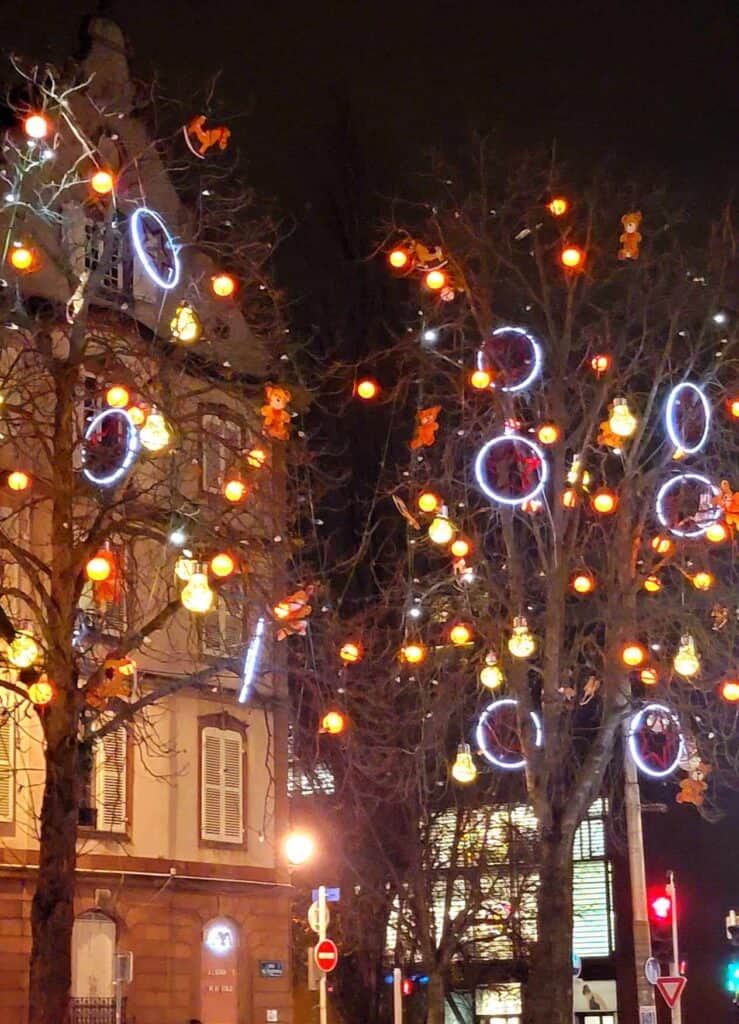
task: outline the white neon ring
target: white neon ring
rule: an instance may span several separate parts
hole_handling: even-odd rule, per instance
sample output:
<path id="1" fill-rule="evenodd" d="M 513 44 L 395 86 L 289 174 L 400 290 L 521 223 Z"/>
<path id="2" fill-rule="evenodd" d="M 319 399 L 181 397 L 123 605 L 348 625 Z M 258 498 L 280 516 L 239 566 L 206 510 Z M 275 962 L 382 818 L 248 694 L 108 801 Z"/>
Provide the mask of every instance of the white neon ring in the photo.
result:
<path id="1" fill-rule="evenodd" d="M 152 280 L 163 289 L 168 290 L 174 288 L 179 283 L 181 268 L 178 252 L 171 234 L 160 215 L 148 207 L 139 207 L 134 212 L 131 218 L 130 226 L 131 236 L 136 254 L 145 271 Z M 155 220 L 162 229 L 166 237 L 167 246 L 172 255 L 173 263 L 173 271 L 171 279 L 167 280 L 159 274 L 143 245 L 140 222 L 144 214 Z"/>
<path id="2" fill-rule="evenodd" d="M 501 387 L 501 390 L 508 393 L 514 393 L 527 388 L 540 373 L 542 364 L 542 350 L 540 344 L 529 332 L 522 328 L 511 326 L 504 326 L 496 329 L 492 333 L 493 337 L 506 333 L 512 333 L 525 336 L 531 346 L 534 357 L 534 364 L 528 376 L 521 382 L 514 386 L 506 387 L 508 386 Z"/>
<path id="3" fill-rule="evenodd" d="M 693 454 L 697 452 L 704 446 L 709 432 L 711 416 L 711 408 L 706 396 L 699 386 L 689 381 L 685 381 L 675 386 L 670 393 L 665 410 L 665 422 L 668 435 L 672 444 L 686 454 Z M 703 409 L 704 417 L 704 427 L 702 435 L 698 443 L 691 447 L 687 447 L 682 443 L 679 435 L 676 417 L 676 406 L 681 394 L 684 389 L 688 389 L 698 395 Z"/>
<path id="4" fill-rule="evenodd" d="M 684 473 L 676 476 L 665 482 L 658 491 L 655 502 L 656 513 L 660 523 L 668 529 L 675 536 L 690 538 L 701 536 L 706 532 L 712 522 L 718 520 L 721 516 L 721 510 L 718 506 L 701 513 L 706 515 L 707 520 L 705 524 L 692 531 L 681 530 L 669 525 L 664 509 L 664 497 L 675 484 L 682 481 L 693 480 L 710 488 L 714 496 L 720 495 L 720 489 L 705 476 L 693 473 Z M 710 518 L 707 517 L 710 511 Z"/>
<path id="5" fill-rule="evenodd" d="M 531 440 L 518 434 L 510 433 L 501 435 L 490 440 L 480 449 L 475 459 L 474 472 L 479 485 L 485 494 L 493 500 L 509 505 L 519 505 L 534 498 L 544 487 L 548 478 L 549 469 L 543 450 Z M 520 442 L 529 447 L 537 456 L 540 460 L 540 468 L 539 481 L 529 493 L 512 498 L 499 494 L 492 489 L 483 478 L 484 461 L 492 447 L 505 441 Z"/>
<path id="6" fill-rule="evenodd" d="M 685 743 L 678 716 L 669 708 L 659 703 L 651 703 L 646 705 L 633 715 L 629 725 L 628 743 L 631 756 L 638 769 L 643 773 L 654 778 L 664 778 L 673 773 L 685 756 Z M 657 771 L 649 767 L 642 759 L 637 748 L 636 735 L 642 724 L 644 716 L 651 711 L 658 711 L 668 716 L 677 727 L 680 739 L 675 759 L 668 769 L 661 771 Z"/>
<path id="7" fill-rule="evenodd" d="M 481 714 L 476 728 L 476 741 L 482 755 L 491 763 L 500 768 L 507 770 L 519 770 L 526 766 L 526 759 L 522 758 L 516 762 L 505 762 L 497 758 L 486 746 L 483 728 L 491 714 L 494 710 L 502 706 L 518 706 L 518 700 L 511 698 L 502 698 L 490 704 Z M 542 746 L 543 740 L 543 732 L 540 717 L 534 710 L 529 713 L 535 725 L 535 744 L 537 748 Z"/>
<path id="8" fill-rule="evenodd" d="M 140 446 L 138 432 L 127 410 L 116 408 L 108 408 L 97 414 L 89 423 L 84 434 L 84 441 L 89 441 L 102 422 L 108 417 L 113 415 L 122 416 L 126 423 L 127 433 L 126 450 L 120 465 L 111 473 L 105 476 L 96 476 L 88 469 L 83 467 L 82 471 L 87 480 L 99 486 L 109 486 L 124 476 L 132 464 L 138 453 Z"/>

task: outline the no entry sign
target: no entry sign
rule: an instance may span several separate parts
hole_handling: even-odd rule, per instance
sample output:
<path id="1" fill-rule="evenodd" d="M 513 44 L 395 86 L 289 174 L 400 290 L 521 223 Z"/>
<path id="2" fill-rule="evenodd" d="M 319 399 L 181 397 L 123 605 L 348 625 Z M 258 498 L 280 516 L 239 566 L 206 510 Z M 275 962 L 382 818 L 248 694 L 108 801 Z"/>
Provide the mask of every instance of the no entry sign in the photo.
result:
<path id="1" fill-rule="evenodd" d="M 314 959 L 317 966 L 322 971 L 327 973 L 335 969 L 337 965 L 339 956 L 336 944 L 331 939 L 323 939 L 314 947 Z"/>

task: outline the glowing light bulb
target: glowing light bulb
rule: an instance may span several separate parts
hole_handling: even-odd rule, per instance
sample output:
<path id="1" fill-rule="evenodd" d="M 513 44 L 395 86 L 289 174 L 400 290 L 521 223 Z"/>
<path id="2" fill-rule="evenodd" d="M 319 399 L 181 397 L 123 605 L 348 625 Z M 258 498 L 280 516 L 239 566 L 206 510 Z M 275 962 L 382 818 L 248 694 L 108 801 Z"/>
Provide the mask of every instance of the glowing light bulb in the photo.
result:
<path id="1" fill-rule="evenodd" d="M 181 582 L 187 582 L 198 568 L 198 564 L 193 558 L 189 557 L 189 552 L 188 555 L 183 555 L 178 558 L 175 564 L 175 575 Z"/>
<path id="2" fill-rule="evenodd" d="M 504 683 L 504 674 L 498 662 L 497 656 L 494 651 L 489 651 L 485 657 L 485 665 L 481 670 L 479 676 L 479 680 L 482 685 L 491 690 L 497 689 Z"/>
<path id="3" fill-rule="evenodd" d="M 26 631 L 17 631 L 12 641 L 9 645 L 7 654 L 8 660 L 14 667 L 22 669 L 31 667 L 38 659 L 40 654 L 39 646 L 31 634 Z"/>
<path id="4" fill-rule="evenodd" d="M 700 670 L 700 660 L 695 647 L 695 641 L 691 635 L 687 634 L 681 638 L 680 646 L 673 660 L 673 666 L 676 672 L 684 677 L 689 678 L 697 674 Z"/>
<path id="5" fill-rule="evenodd" d="M 460 743 L 458 747 L 456 758 L 452 766 L 451 773 L 454 779 L 461 784 L 468 784 L 474 781 L 477 775 L 477 770 L 474 762 L 469 744 L 465 743 Z"/>
<path id="6" fill-rule="evenodd" d="M 93 176 L 90 183 L 93 190 L 99 195 L 105 195 L 109 194 L 113 191 L 114 183 L 113 177 L 109 171 L 103 170 L 98 170 Z"/>
<path id="7" fill-rule="evenodd" d="M 673 541 L 668 537 L 666 535 L 658 534 L 650 541 L 652 549 L 662 556 L 670 552 L 674 546 Z"/>
<path id="8" fill-rule="evenodd" d="M 416 664 L 420 663 L 425 659 L 427 652 L 425 645 L 420 642 L 415 642 L 404 645 L 400 652 L 400 659 L 410 664 Z"/>
<path id="9" fill-rule="evenodd" d="M 427 272 L 424 279 L 426 287 L 431 291 L 440 291 L 447 285 L 447 276 L 445 272 L 439 269 L 434 269 Z"/>
<path id="10" fill-rule="evenodd" d="M 731 416 L 735 418 L 739 418 L 739 397 L 729 400 L 729 409 Z"/>
<path id="11" fill-rule="evenodd" d="M 646 659 L 647 653 L 643 645 L 637 642 L 629 642 L 621 648 L 621 659 L 626 666 L 633 667 L 637 667 L 642 664 Z"/>
<path id="12" fill-rule="evenodd" d="M 611 408 L 609 419 L 609 426 L 613 433 L 620 437 L 625 438 L 631 437 L 634 433 L 638 425 L 638 421 L 631 411 L 625 398 L 619 397 L 614 399 Z"/>
<path id="13" fill-rule="evenodd" d="M 529 658 L 535 652 L 536 646 L 536 640 L 529 630 L 526 618 L 522 616 L 518 616 L 513 620 L 512 634 L 508 642 L 508 648 L 511 654 L 515 657 L 523 659 Z"/>
<path id="14" fill-rule="evenodd" d="M 707 591 L 714 585 L 715 579 L 714 575 L 710 572 L 706 571 L 699 571 L 692 576 L 691 581 L 695 588 L 701 591 Z"/>
<path id="15" fill-rule="evenodd" d="M 106 551 L 100 551 L 88 560 L 85 567 L 85 571 L 88 579 L 95 582 L 102 582 L 108 579 L 111 575 L 113 571 L 112 559 L 110 553 Z"/>
<path id="16" fill-rule="evenodd" d="M 451 643 L 456 646 L 462 646 L 471 642 L 472 638 L 472 630 L 466 623 L 458 623 L 451 628 L 449 635 Z"/>
<path id="17" fill-rule="evenodd" d="M 226 578 L 234 572 L 235 568 L 235 564 L 234 560 L 230 554 L 226 552 L 222 552 L 213 556 L 210 562 L 210 569 L 214 576 L 221 578 Z"/>
<path id="18" fill-rule="evenodd" d="M 654 667 L 648 667 L 642 669 L 640 673 L 640 679 L 643 684 L 648 686 L 655 685 L 659 682 L 659 673 Z"/>
<path id="19" fill-rule="evenodd" d="M 54 694 L 54 687 L 48 680 L 40 679 L 31 684 L 28 688 L 28 697 L 32 704 L 37 707 L 43 707 L 49 704 L 53 698 Z"/>
<path id="20" fill-rule="evenodd" d="M 359 381 L 356 386 L 356 395 L 367 402 L 375 398 L 379 393 L 379 387 L 376 381 L 369 378 L 366 378 Z"/>
<path id="21" fill-rule="evenodd" d="M 35 259 L 34 251 L 26 246 L 18 244 L 11 247 L 8 257 L 8 259 L 13 268 L 21 272 L 26 272 L 34 269 Z"/>
<path id="22" fill-rule="evenodd" d="M 558 441 L 561 433 L 559 427 L 555 424 L 542 424 L 537 431 L 537 437 L 540 442 L 545 445 L 552 445 Z"/>
<path id="23" fill-rule="evenodd" d="M 594 493 L 591 503 L 594 510 L 600 514 L 606 515 L 611 514 L 615 511 L 618 499 L 613 491 L 603 488 Z"/>
<path id="24" fill-rule="evenodd" d="M 333 735 L 337 735 L 344 731 L 345 725 L 345 720 L 344 715 L 337 711 L 333 710 L 326 713 L 323 717 L 321 723 L 321 731 Z"/>
<path id="25" fill-rule="evenodd" d="M 592 574 L 586 571 L 582 571 L 574 575 L 571 582 L 572 589 L 579 594 L 586 594 L 592 592 L 595 587 L 595 580 Z"/>
<path id="26" fill-rule="evenodd" d="M 163 415 L 153 406 L 143 426 L 139 432 L 139 438 L 142 445 L 149 451 L 155 453 L 163 450 L 172 442 L 172 434 Z"/>
<path id="27" fill-rule="evenodd" d="M 42 114 L 38 113 L 34 113 L 27 116 L 23 122 L 23 127 L 26 135 L 30 138 L 36 140 L 40 140 L 46 137 L 50 129 L 50 121 Z"/>
<path id="28" fill-rule="evenodd" d="M 719 520 L 710 524 L 707 529 L 705 535 L 708 541 L 715 544 L 721 543 L 728 539 L 729 531 L 724 522 Z"/>
<path id="29" fill-rule="evenodd" d="M 234 294 L 236 287 L 236 280 L 230 275 L 225 273 L 221 273 L 211 278 L 211 287 L 214 294 L 218 297 L 229 297 Z"/>
<path id="30" fill-rule="evenodd" d="M 739 680 L 724 680 L 720 685 L 720 694 L 722 699 L 730 703 L 734 703 L 739 702 Z"/>
<path id="31" fill-rule="evenodd" d="M 362 658 L 363 654 L 363 645 L 357 641 L 346 641 L 341 647 L 339 651 L 339 656 L 341 660 L 348 664 L 358 663 Z"/>
<path id="32" fill-rule="evenodd" d="M 199 569 L 193 572 L 181 593 L 181 600 L 184 607 L 191 612 L 199 614 L 205 614 L 211 609 L 214 599 L 214 594 L 209 584 L 206 574 Z"/>
<path id="33" fill-rule="evenodd" d="M 594 355 L 591 359 L 591 369 L 599 376 L 607 372 L 612 363 L 612 357 L 606 353 L 601 353 Z"/>
<path id="34" fill-rule="evenodd" d="M 130 393 L 126 387 L 121 385 L 113 385 L 106 391 L 106 401 L 109 406 L 113 408 L 124 408 L 130 403 Z"/>
<path id="35" fill-rule="evenodd" d="M 458 537 L 452 542 L 450 549 L 452 555 L 456 558 L 464 558 L 471 552 L 471 544 L 466 538 Z"/>
<path id="36" fill-rule="evenodd" d="M 7 479 L 7 484 L 10 490 L 17 492 L 25 490 L 29 488 L 31 481 L 30 475 L 20 470 L 9 472 Z"/>
<path id="37" fill-rule="evenodd" d="M 223 489 L 223 495 L 230 503 L 237 503 L 241 501 L 246 497 L 248 490 L 246 483 L 237 477 L 233 477 L 224 482 Z"/>
<path id="38" fill-rule="evenodd" d="M 657 575 L 648 575 L 643 582 L 643 588 L 649 593 L 657 593 L 662 589 L 662 585 L 661 581 Z"/>
<path id="39" fill-rule="evenodd" d="M 426 513 L 431 513 L 440 509 L 442 504 L 440 497 L 432 492 L 426 491 L 420 494 L 417 500 L 418 509 Z"/>
<path id="40" fill-rule="evenodd" d="M 261 448 L 252 448 L 247 453 L 247 464 L 252 468 L 258 469 L 263 467 L 267 461 L 267 452 Z"/>
<path id="41" fill-rule="evenodd" d="M 428 530 L 428 535 L 431 541 L 438 545 L 443 546 L 449 543 L 454 535 L 454 528 L 448 517 L 446 506 L 442 506 L 441 510 L 437 514 L 430 524 Z"/>
<path id="42" fill-rule="evenodd" d="M 480 390 L 487 389 L 490 385 L 492 381 L 492 375 L 487 369 L 477 369 L 472 371 L 469 378 L 470 384 L 473 388 Z"/>
<path id="43" fill-rule="evenodd" d="M 568 246 L 561 251 L 560 258 L 561 263 L 567 270 L 574 270 L 580 268 L 584 260 L 584 253 L 582 249 L 576 246 Z"/>
<path id="44" fill-rule="evenodd" d="M 579 499 L 576 491 L 572 488 L 567 488 L 562 495 L 562 503 L 565 508 L 574 508 L 577 504 Z"/>
<path id="45" fill-rule="evenodd" d="M 410 255 L 407 249 L 401 247 L 397 247 L 390 251 L 387 258 L 390 265 L 394 270 L 402 270 L 408 268 L 410 261 Z"/>
<path id="46" fill-rule="evenodd" d="M 567 199 L 563 197 L 554 197 L 547 206 L 552 215 L 557 217 L 562 216 L 566 213 L 569 207 L 569 204 Z"/>
<path id="47" fill-rule="evenodd" d="M 185 344 L 191 344 L 197 342 L 202 334 L 202 322 L 193 308 L 187 303 L 183 301 L 177 308 L 170 322 L 170 331 L 174 339 Z"/>
<path id="48" fill-rule="evenodd" d="M 309 835 L 299 832 L 293 832 L 288 835 L 284 843 L 284 851 L 287 859 L 291 865 L 298 866 L 307 862 L 311 857 L 315 848 L 314 840 Z"/>

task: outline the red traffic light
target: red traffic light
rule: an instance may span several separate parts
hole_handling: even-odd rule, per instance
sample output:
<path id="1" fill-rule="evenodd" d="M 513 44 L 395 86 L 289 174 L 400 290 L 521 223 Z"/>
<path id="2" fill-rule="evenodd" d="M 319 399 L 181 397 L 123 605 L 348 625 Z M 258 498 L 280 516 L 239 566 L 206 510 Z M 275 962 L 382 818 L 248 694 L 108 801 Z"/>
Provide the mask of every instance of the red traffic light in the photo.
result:
<path id="1" fill-rule="evenodd" d="M 650 917 L 653 922 L 660 924 L 666 924 L 671 920 L 672 914 L 672 898 L 663 890 L 659 890 L 650 895 L 649 903 Z"/>
<path id="2" fill-rule="evenodd" d="M 408 996 L 412 994 L 414 985 L 412 980 L 408 978 L 404 978 L 402 982 L 402 993 L 404 996 Z"/>

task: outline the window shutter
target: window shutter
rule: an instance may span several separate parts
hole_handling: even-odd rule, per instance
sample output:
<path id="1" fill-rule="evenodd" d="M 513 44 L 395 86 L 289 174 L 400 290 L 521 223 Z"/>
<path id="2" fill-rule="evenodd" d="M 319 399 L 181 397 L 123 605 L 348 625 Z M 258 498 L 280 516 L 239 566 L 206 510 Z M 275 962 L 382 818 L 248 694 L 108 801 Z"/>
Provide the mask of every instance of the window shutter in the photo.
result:
<path id="1" fill-rule="evenodd" d="M 31 509 L 26 506 L 20 509 L 2 508 L 3 528 L 10 542 L 22 548 L 29 549 L 31 537 Z M 2 584 L 4 589 L 19 591 L 23 593 L 32 593 L 30 581 L 26 572 L 22 569 L 15 556 L 8 549 L 1 553 L 3 565 Z M 29 618 L 29 609 L 17 594 L 5 599 L 5 607 L 13 623 L 17 627 Z"/>
<path id="2" fill-rule="evenodd" d="M 210 414 L 202 416 L 202 485 L 204 490 L 213 493 L 220 492 L 226 473 L 238 459 L 242 445 L 241 429 L 238 423 Z"/>
<path id="3" fill-rule="evenodd" d="M 202 627 L 203 653 L 215 656 L 238 655 L 243 642 L 244 627 L 243 622 L 244 607 L 242 585 L 237 581 L 231 581 L 220 588 L 215 608 L 204 616 Z"/>
<path id="4" fill-rule="evenodd" d="M 202 782 L 201 805 L 201 839 L 227 843 L 241 844 L 243 840 L 243 753 L 242 738 L 236 731 L 207 728 L 202 731 L 201 752 L 201 776 Z"/>
<path id="5" fill-rule="evenodd" d="M 95 776 L 95 790 L 97 814 L 97 830 L 102 831 L 121 833 L 126 830 L 127 822 L 126 806 L 127 778 L 127 734 L 125 728 L 121 727 L 105 735 L 96 747 Z"/>
<path id="6" fill-rule="evenodd" d="M 14 819 L 14 801 L 15 789 L 14 785 L 15 769 L 15 723 L 10 709 L 0 701 L 0 823 L 11 823 Z"/>

